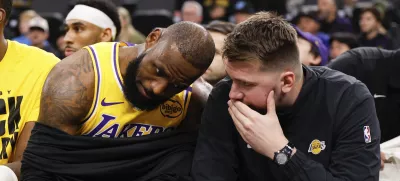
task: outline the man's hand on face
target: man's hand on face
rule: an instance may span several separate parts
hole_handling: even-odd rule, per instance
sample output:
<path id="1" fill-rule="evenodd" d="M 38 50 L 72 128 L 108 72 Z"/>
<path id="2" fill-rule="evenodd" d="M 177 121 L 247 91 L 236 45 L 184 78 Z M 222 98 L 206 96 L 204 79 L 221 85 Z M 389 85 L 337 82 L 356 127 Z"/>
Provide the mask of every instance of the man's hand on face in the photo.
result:
<path id="1" fill-rule="evenodd" d="M 264 155 L 272 159 L 274 158 L 274 153 L 282 149 L 288 142 L 287 138 L 284 135 L 276 113 L 274 96 L 274 92 L 272 90 L 268 96 L 266 101 L 267 103 L 267 113 L 263 115 L 253 110 L 243 103 L 239 101 L 230 100 L 228 103 L 229 107 L 228 110 L 231 116 L 238 131 L 246 143 L 248 143 L 253 149 L 259 153 Z"/>

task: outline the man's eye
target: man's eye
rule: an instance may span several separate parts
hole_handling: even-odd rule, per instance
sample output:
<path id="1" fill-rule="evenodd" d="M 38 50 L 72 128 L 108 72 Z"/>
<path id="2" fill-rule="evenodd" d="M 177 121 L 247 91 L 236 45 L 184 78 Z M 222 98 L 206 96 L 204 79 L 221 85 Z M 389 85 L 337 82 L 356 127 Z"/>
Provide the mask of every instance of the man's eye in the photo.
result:
<path id="1" fill-rule="evenodd" d="M 156 68 L 156 72 L 157 76 L 164 77 L 166 77 L 166 75 L 164 71 L 158 68 Z"/>
<path id="2" fill-rule="evenodd" d="M 244 81 L 240 81 L 240 85 L 245 86 L 250 86 L 252 84 Z"/>
<path id="3" fill-rule="evenodd" d="M 156 74 L 159 75 L 160 73 L 160 71 L 157 67 L 156 69 Z"/>

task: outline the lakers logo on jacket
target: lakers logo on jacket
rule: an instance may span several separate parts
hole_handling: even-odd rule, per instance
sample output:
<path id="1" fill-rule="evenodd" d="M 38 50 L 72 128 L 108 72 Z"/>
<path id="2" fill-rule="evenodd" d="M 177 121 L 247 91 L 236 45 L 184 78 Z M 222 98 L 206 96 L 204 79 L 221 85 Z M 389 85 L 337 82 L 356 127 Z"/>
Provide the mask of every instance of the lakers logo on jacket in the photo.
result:
<path id="1" fill-rule="evenodd" d="M 317 139 L 314 139 L 311 143 L 308 150 L 309 154 L 311 152 L 312 154 L 317 155 L 326 148 L 325 141 L 321 141 Z"/>

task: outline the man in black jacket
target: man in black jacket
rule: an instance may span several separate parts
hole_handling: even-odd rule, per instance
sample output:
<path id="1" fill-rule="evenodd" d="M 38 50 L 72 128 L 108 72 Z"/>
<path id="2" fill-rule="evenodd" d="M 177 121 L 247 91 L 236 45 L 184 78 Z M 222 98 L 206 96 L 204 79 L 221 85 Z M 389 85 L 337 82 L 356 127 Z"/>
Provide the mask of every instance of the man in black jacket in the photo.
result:
<path id="1" fill-rule="evenodd" d="M 364 84 L 352 77 L 323 67 L 307 68 L 300 63 L 296 43 L 297 39 L 296 31 L 283 19 L 273 14 L 260 12 L 238 25 L 232 33 L 228 35 L 225 46 L 226 68 L 229 77 L 216 85 L 210 96 L 202 118 L 202 126 L 199 136 L 192 168 L 192 176 L 196 180 L 230 181 L 234 180 L 245 181 L 285 181 L 290 180 L 313 181 L 339 181 L 343 180 L 362 181 L 378 181 L 380 165 L 380 131 L 373 98 Z"/>
<path id="2" fill-rule="evenodd" d="M 365 83 L 375 100 L 376 112 L 380 123 L 381 133 L 381 143 L 385 142 L 398 136 L 400 136 L 400 80 L 400 75 L 398 72 L 400 69 L 400 50 L 396 50 L 394 51 L 375 48 L 364 47 L 351 50 L 338 57 L 332 63 L 327 66 L 331 68 L 352 76 Z M 383 162 L 386 161 L 383 152 L 381 156 L 382 160 L 381 164 L 383 168 Z"/>

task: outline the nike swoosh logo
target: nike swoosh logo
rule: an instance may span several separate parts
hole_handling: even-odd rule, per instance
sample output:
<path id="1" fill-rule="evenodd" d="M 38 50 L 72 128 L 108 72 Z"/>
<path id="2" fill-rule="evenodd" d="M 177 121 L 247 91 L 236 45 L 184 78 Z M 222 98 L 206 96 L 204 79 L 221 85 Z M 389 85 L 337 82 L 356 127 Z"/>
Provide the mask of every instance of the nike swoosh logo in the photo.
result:
<path id="1" fill-rule="evenodd" d="M 105 102 L 105 99 L 107 98 L 104 98 L 101 103 L 101 105 L 105 107 L 106 106 L 110 106 L 125 103 L 123 102 Z"/>
<path id="2" fill-rule="evenodd" d="M 374 94 L 374 98 L 386 98 L 386 96 L 384 95 L 380 95 Z"/>

